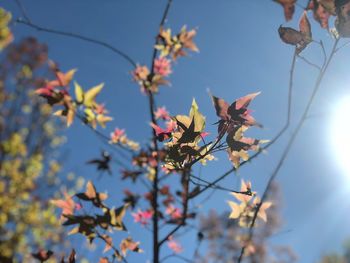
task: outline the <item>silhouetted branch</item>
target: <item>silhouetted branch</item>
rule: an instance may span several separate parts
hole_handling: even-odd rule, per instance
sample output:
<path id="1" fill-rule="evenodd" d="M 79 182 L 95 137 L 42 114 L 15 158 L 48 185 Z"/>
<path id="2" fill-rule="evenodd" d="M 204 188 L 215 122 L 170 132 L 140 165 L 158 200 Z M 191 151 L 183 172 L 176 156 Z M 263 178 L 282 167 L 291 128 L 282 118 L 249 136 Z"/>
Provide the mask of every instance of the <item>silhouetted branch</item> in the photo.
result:
<path id="1" fill-rule="evenodd" d="M 16 21 L 17 23 L 26 25 L 39 31 L 40 31 L 53 34 L 60 35 L 73 38 L 78 39 L 95 44 L 106 48 L 117 54 L 119 56 L 126 60 L 128 63 L 132 65 L 132 67 L 136 67 L 136 62 L 128 55 L 124 52 L 108 43 L 89 37 L 74 33 L 49 28 L 40 26 L 31 22 L 27 15 L 23 15 L 25 16 L 25 20 L 18 18 Z M 16 0 L 17 2 L 20 0 Z"/>

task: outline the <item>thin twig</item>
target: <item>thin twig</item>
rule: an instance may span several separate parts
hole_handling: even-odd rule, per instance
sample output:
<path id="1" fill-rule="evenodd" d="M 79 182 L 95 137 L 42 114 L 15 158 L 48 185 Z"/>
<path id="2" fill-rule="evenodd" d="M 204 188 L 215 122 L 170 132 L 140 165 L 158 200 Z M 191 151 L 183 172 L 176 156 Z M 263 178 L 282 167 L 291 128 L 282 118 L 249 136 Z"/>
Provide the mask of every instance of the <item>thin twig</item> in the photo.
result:
<path id="1" fill-rule="evenodd" d="M 137 65 L 135 61 L 128 55 L 124 52 L 108 43 L 89 37 L 80 35 L 75 33 L 58 30 L 40 26 L 31 22 L 29 21 L 31 20 L 24 20 L 20 18 L 19 17 L 16 21 L 17 23 L 26 25 L 39 31 L 40 31 L 53 34 L 60 35 L 73 38 L 78 39 L 98 45 L 106 48 L 110 50 L 127 61 L 132 67 L 136 67 Z"/>
<path id="2" fill-rule="evenodd" d="M 19 8 L 22 14 L 26 21 L 29 21 L 27 22 L 31 23 L 31 20 L 27 14 L 27 13 L 23 5 L 20 0 L 15 0 L 17 5 Z"/>
<path id="3" fill-rule="evenodd" d="M 320 71 L 321 71 L 321 67 L 314 63 L 310 61 L 306 58 L 300 55 L 298 55 L 298 59 L 299 58 L 309 65 L 315 68 Z"/>
<path id="4" fill-rule="evenodd" d="M 350 43 L 350 41 L 348 41 L 344 43 L 338 47 L 335 51 L 335 53 L 339 51 L 341 49 L 349 45 Z"/>

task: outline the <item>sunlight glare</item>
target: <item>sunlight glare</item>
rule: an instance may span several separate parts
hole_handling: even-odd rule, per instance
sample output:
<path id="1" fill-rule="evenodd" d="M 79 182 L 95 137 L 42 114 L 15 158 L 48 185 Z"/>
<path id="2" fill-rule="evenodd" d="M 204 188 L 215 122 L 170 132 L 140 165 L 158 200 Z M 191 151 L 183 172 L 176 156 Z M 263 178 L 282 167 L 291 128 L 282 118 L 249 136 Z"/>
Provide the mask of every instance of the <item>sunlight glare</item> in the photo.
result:
<path id="1" fill-rule="evenodd" d="M 333 114 L 330 128 L 330 132 L 332 149 L 332 154 L 335 158 L 337 163 L 346 175 L 350 176 L 350 96 L 348 96 L 341 99 L 341 100 L 337 105 Z"/>

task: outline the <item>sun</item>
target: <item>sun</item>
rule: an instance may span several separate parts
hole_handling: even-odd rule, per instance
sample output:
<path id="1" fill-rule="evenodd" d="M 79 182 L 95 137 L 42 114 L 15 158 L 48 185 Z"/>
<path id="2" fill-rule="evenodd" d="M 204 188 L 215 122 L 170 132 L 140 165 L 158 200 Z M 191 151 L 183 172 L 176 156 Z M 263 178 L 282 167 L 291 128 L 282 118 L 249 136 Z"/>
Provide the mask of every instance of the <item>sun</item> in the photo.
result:
<path id="1" fill-rule="evenodd" d="M 345 174 L 350 175 L 350 96 L 342 98 L 337 105 L 333 114 L 331 124 L 331 129 L 330 133 L 331 139 L 331 143 L 333 151 L 336 161 Z"/>

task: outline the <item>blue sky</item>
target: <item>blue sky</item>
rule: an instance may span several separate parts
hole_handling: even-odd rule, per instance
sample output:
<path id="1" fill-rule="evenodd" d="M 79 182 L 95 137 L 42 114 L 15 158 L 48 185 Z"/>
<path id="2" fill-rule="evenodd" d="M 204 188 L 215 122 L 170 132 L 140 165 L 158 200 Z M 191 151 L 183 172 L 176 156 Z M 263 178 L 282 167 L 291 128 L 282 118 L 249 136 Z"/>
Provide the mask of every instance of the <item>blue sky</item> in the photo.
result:
<path id="1" fill-rule="evenodd" d="M 255 118 L 264 125 L 264 129 L 256 129 L 250 134 L 259 138 L 270 139 L 285 122 L 288 81 L 293 48 L 281 42 L 276 31 L 280 25 L 285 23 L 281 7 L 271 1 L 187 0 L 176 0 L 171 8 L 166 25 L 177 31 L 185 24 L 190 28 L 198 28 L 198 35 L 194 38 L 201 52 L 181 59 L 174 65 L 171 81 L 172 86 L 162 88 L 156 99 L 159 106 L 166 105 L 171 114 L 184 114 L 188 112 L 193 96 L 197 101 L 201 111 L 206 115 L 208 125 L 217 121 L 207 90 L 229 102 L 246 94 L 257 91 L 263 92 L 252 104 Z M 331 127 L 335 107 L 342 97 L 349 95 L 350 78 L 348 73 L 350 48 L 344 48 L 336 56 L 324 80 L 311 112 L 316 114 L 327 112 L 326 116 L 311 119 L 306 122 L 277 178 L 283 192 L 283 206 L 282 215 L 284 223 L 280 232 L 271 238 L 271 243 L 290 245 L 298 254 L 301 262 L 315 262 L 324 252 L 341 249 L 343 241 L 350 236 L 348 213 L 350 205 L 350 178 L 335 157 L 338 151 L 331 143 L 330 139 L 334 129 L 343 127 Z M 156 0 L 141 1 L 93 0 L 77 0 L 73 1 L 23 0 L 23 4 L 34 23 L 46 27 L 73 32 L 108 42 L 122 50 L 140 64 L 150 64 L 154 40 L 166 1 Z M 18 23 L 13 29 L 16 38 L 32 35 L 49 45 L 49 57 L 58 62 L 63 70 L 78 68 L 76 79 L 85 89 L 104 81 L 106 87 L 100 97 L 115 118 L 104 132 L 108 134 L 116 126 L 125 128 L 130 138 L 146 143 L 150 135 L 147 100 L 140 92 L 138 86 L 131 81 L 130 73 L 132 69 L 128 63 L 107 49 L 75 39 L 35 31 Z M 96 156 L 104 146 L 97 137 L 78 122 L 67 130 L 69 155 L 65 168 L 87 178 L 96 178 L 93 168 L 84 166 L 85 161 Z M 259 193 L 263 190 L 292 131 L 290 129 L 268 152 L 241 169 L 239 176 L 250 179 Z M 299 119 L 315 81 L 316 71 L 299 59 L 297 63 L 293 102 L 292 129 Z M 202 170 L 202 176 L 209 180 L 216 177 L 230 168 L 230 163 L 223 154 L 218 160 Z M 98 189 L 107 191 L 120 200 L 122 191 L 129 184 L 119 182 L 118 177 L 102 179 L 98 184 Z M 204 211 L 214 208 L 222 211 L 228 208 L 225 200 L 231 197 L 225 192 L 217 192 L 207 204 Z M 150 236 L 148 232 L 132 224 L 132 219 L 128 217 L 130 235 L 143 231 L 144 235 L 140 236 L 143 248 L 150 251 Z M 331 37 L 312 20 L 313 34 L 314 39 L 323 40 L 328 51 L 332 43 Z M 312 43 L 302 54 L 316 62 L 322 61 L 322 54 L 318 45 Z M 20 17 L 15 1 L 0 0 L 1 5 L 12 12 L 14 18 Z M 234 187 L 239 187 L 239 177 L 233 174 L 221 183 Z M 184 255 L 192 255 L 191 244 L 195 235 L 182 239 L 185 246 Z M 142 255 L 133 255 L 130 262 L 139 262 L 152 257 L 149 252 Z M 297 15 L 287 26 L 296 26 L 301 9 L 297 9 Z M 208 128 L 214 134 L 214 125 Z M 170 253 L 165 247 L 163 255 Z"/>

